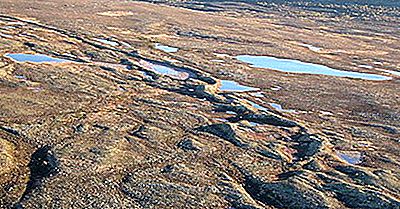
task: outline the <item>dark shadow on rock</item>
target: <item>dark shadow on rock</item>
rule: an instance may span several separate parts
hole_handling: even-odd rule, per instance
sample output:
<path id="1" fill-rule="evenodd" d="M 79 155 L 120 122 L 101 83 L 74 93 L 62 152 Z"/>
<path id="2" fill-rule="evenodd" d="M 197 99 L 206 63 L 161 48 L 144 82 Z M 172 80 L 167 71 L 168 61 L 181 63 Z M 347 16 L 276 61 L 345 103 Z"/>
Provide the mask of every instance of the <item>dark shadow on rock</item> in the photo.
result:
<path id="1" fill-rule="evenodd" d="M 228 124 L 211 124 L 213 125 L 203 126 L 196 129 L 196 130 L 204 132 L 207 132 L 226 140 L 230 142 L 236 146 L 243 148 L 247 148 L 249 145 L 246 144 L 241 141 L 237 136 L 234 129 Z"/>
<path id="2" fill-rule="evenodd" d="M 36 150 L 31 156 L 31 159 L 28 165 L 30 172 L 30 176 L 25 191 L 21 197 L 19 202 L 21 202 L 25 199 L 37 188 L 42 184 L 43 179 L 51 177 L 55 175 L 59 172 L 59 162 L 54 154 L 50 145 L 46 145 Z M 15 205 L 15 208 L 20 208 L 22 207 L 20 203 Z"/>
<path id="3" fill-rule="evenodd" d="M 0 126 L 0 130 L 2 130 L 11 134 L 15 135 L 16 136 L 20 136 L 20 133 L 18 131 L 8 127 L 2 126 Z"/>
<path id="4" fill-rule="evenodd" d="M 368 189 L 360 189 L 347 184 L 341 183 L 331 183 L 324 186 L 326 189 L 335 193 L 337 199 L 344 203 L 346 207 L 353 208 L 376 209 L 381 209 L 385 208 L 390 209 L 400 209 L 400 202 L 390 198 L 379 192 Z"/>
<path id="5" fill-rule="evenodd" d="M 308 209 L 322 209 L 329 208 L 328 204 L 323 196 L 314 191 L 303 188 L 303 186 L 287 179 L 291 178 L 297 175 L 302 173 L 298 171 L 281 174 L 280 178 L 286 180 L 282 180 L 270 182 L 266 182 L 248 172 L 245 172 L 241 171 L 245 176 L 244 185 L 245 190 L 249 193 L 252 198 L 263 203 L 263 204 L 273 206 L 277 208 L 285 208 Z"/>
<path id="6" fill-rule="evenodd" d="M 283 160 L 281 156 L 276 152 L 272 149 L 268 147 L 269 148 L 264 148 L 258 147 L 256 150 L 256 152 L 265 157 L 277 160 Z"/>
<path id="7" fill-rule="evenodd" d="M 215 105 L 215 111 L 218 112 L 225 112 L 229 111 L 237 113 L 238 115 L 242 115 L 251 113 L 251 111 L 247 108 L 245 106 L 239 105 L 234 105 L 222 104 L 219 104 Z"/>
<path id="8" fill-rule="evenodd" d="M 299 125 L 296 122 L 288 120 L 276 115 L 272 114 L 244 114 L 246 115 L 242 115 L 228 119 L 233 122 L 237 122 L 241 120 L 245 120 L 256 123 L 261 124 L 266 124 L 275 126 L 290 127 L 295 127 Z"/>
<path id="9" fill-rule="evenodd" d="M 351 166 L 344 166 L 338 165 L 340 166 L 336 166 L 335 169 L 345 174 L 358 183 L 358 184 L 363 185 L 375 185 L 374 177 L 363 171 Z"/>
<path id="10" fill-rule="evenodd" d="M 201 148 L 197 147 L 191 139 L 184 139 L 180 141 L 177 145 L 177 146 L 185 151 L 199 151 L 200 149 Z"/>
<path id="11" fill-rule="evenodd" d="M 292 137 L 291 136 L 292 139 L 296 144 L 292 146 L 293 148 L 297 150 L 297 153 L 294 155 L 301 160 L 307 157 L 310 157 L 318 153 L 322 146 L 322 143 L 320 139 L 313 135 L 311 135 L 306 133 L 304 134 L 299 134 Z"/>

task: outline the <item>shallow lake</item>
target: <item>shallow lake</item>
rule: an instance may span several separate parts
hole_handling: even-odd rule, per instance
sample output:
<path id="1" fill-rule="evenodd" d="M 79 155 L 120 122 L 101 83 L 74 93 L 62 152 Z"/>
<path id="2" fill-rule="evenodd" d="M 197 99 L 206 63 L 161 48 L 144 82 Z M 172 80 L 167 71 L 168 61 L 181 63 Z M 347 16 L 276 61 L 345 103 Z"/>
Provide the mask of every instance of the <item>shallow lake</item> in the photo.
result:
<path id="1" fill-rule="evenodd" d="M 141 59 L 140 63 L 143 67 L 156 73 L 161 75 L 165 75 L 179 80 L 185 80 L 189 78 L 190 76 L 190 74 L 174 68 L 172 67 L 162 65 L 146 61 L 142 60 Z"/>
<path id="2" fill-rule="evenodd" d="M 54 63 L 71 62 L 71 61 L 63 59 L 55 58 L 45 55 L 41 54 L 22 54 L 18 53 L 16 54 L 6 54 L 5 57 L 7 57 L 19 62 L 25 62 L 44 63 Z"/>
<path id="3" fill-rule="evenodd" d="M 102 39 L 96 38 L 93 40 L 97 40 L 95 41 L 105 44 L 110 45 L 116 47 L 114 46 L 119 46 L 119 43 L 105 39 Z"/>
<path id="4" fill-rule="evenodd" d="M 296 111 L 294 110 L 288 109 L 284 109 L 280 104 L 274 103 L 269 103 L 269 105 L 278 111 L 283 112 L 293 113 Z"/>
<path id="5" fill-rule="evenodd" d="M 159 43 L 156 43 L 155 46 L 155 48 L 168 53 L 173 53 L 178 51 L 180 49 L 178 48 L 169 46 L 163 45 Z"/>
<path id="6" fill-rule="evenodd" d="M 221 85 L 220 90 L 223 91 L 243 92 L 250 91 L 257 91 L 260 89 L 256 88 L 243 85 L 240 84 L 234 81 L 228 80 L 221 80 Z"/>
<path id="7" fill-rule="evenodd" d="M 390 77 L 374 74 L 346 71 L 334 69 L 323 65 L 303 62 L 298 60 L 284 59 L 266 56 L 239 55 L 235 57 L 241 61 L 251 64 L 252 67 L 265 68 L 271 69 L 283 72 L 296 73 L 314 74 L 353 78 L 369 80 L 375 80 L 379 81 L 384 80 L 389 80 L 392 78 Z"/>
<path id="8" fill-rule="evenodd" d="M 361 159 L 361 153 L 357 152 L 349 152 L 341 151 L 337 151 L 336 153 L 338 157 L 347 162 L 350 164 L 358 164 L 362 162 Z"/>

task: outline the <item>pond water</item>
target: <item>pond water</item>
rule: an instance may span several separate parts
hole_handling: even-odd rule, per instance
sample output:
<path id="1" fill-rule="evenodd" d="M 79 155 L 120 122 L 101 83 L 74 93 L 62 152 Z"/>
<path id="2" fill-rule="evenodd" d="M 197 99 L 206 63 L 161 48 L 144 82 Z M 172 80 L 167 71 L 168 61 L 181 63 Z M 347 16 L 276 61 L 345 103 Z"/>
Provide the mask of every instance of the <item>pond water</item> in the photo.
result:
<path id="1" fill-rule="evenodd" d="M 251 96 L 260 98 L 264 97 L 263 92 L 253 92 L 255 93 L 250 93 Z"/>
<path id="2" fill-rule="evenodd" d="M 382 71 L 383 71 L 390 74 L 398 76 L 400 76 L 400 71 L 395 71 L 382 69 Z"/>
<path id="3" fill-rule="evenodd" d="M 71 61 L 63 59 L 55 58 L 45 55 L 41 54 L 22 54 L 18 53 L 16 54 L 6 54 L 5 57 L 7 57 L 19 62 L 25 62 L 44 63 L 54 63 L 71 62 Z"/>
<path id="4" fill-rule="evenodd" d="M 320 111 L 321 115 L 327 116 L 331 116 L 335 115 L 331 112 L 325 111 L 320 110 L 322 111 Z"/>
<path id="5" fill-rule="evenodd" d="M 252 91 L 257 91 L 260 89 L 256 88 L 243 85 L 240 84 L 234 81 L 230 80 L 221 80 L 221 85 L 220 90 L 223 91 L 241 92 Z"/>
<path id="6" fill-rule="evenodd" d="M 308 44 L 301 44 L 299 45 L 307 48 L 312 51 L 317 52 L 321 51 L 323 49 L 319 47 L 318 47 Z"/>
<path id="7" fill-rule="evenodd" d="M 155 46 L 155 48 L 168 53 L 174 53 L 178 51 L 179 49 L 179 48 L 168 46 L 160 44 L 161 43 L 156 43 Z"/>
<path id="8" fill-rule="evenodd" d="M 283 72 L 296 73 L 314 74 L 334 76 L 341 77 L 355 78 L 360 79 L 381 81 L 382 80 L 390 80 L 392 77 L 383 76 L 375 74 L 363 73 L 339 70 L 335 69 L 322 65 L 310 63 L 303 62 L 298 60 L 284 59 L 266 56 L 239 55 L 240 56 L 236 56 L 237 59 L 243 62 L 251 64 L 252 67 L 265 68 L 271 69 Z"/>
<path id="9" fill-rule="evenodd" d="M 219 63 L 223 63 L 226 61 L 218 59 L 214 59 L 209 61 Z"/>
<path id="10" fill-rule="evenodd" d="M 360 152 L 341 151 L 337 151 L 336 153 L 339 158 L 345 161 L 350 164 L 358 164 L 362 162 L 361 160 L 361 156 L 362 157 Z"/>
<path id="11" fill-rule="evenodd" d="M 238 113 L 231 111 L 226 111 L 227 114 L 232 115 L 236 115 Z"/>
<path id="12" fill-rule="evenodd" d="M 279 86 L 275 86 L 270 89 L 273 91 L 278 91 L 282 89 L 283 88 Z"/>
<path id="13" fill-rule="evenodd" d="M 116 47 L 114 46 L 118 46 L 120 45 L 116 42 L 105 39 L 96 38 L 93 40 L 97 40 L 95 41 L 105 44 L 110 45 Z"/>
<path id="14" fill-rule="evenodd" d="M 370 65 L 358 65 L 358 67 L 368 69 L 373 69 L 374 67 Z"/>
<path id="15" fill-rule="evenodd" d="M 165 75 L 179 80 L 185 80 L 189 78 L 190 77 L 189 73 L 177 70 L 177 69 L 170 67 L 153 63 L 147 61 L 141 60 L 140 63 L 143 67 L 156 73 L 161 75 Z"/>
<path id="16" fill-rule="evenodd" d="M 254 102 L 248 100 L 246 101 L 252 105 L 252 107 L 253 107 L 257 109 L 262 111 L 269 112 L 269 109 L 262 106 Z"/>
<path id="17" fill-rule="evenodd" d="M 15 78 L 24 80 L 28 79 L 23 75 L 15 75 Z"/>
<path id="18" fill-rule="evenodd" d="M 219 122 L 224 122 L 222 123 L 230 122 L 226 119 L 222 118 L 215 118 L 213 119 Z"/>
<path id="19" fill-rule="evenodd" d="M 400 76 L 400 72 L 398 71 L 389 70 L 380 68 L 376 68 L 377 70 L 387 73 L 398 76 Z M 374 67 L 370 65 L 365 65 L 365 64 L 363 65 L 359 65 L 357 66 L 363 68 L 368 69 L 374 69 Z M 373 64 L 378 65 L 383 65 L 383 63 L 379 62 L 373 62 Z"/>
<path id="20" fill-rule="evenodd" d="M 288 109 L 284 109 L 280 104 L 274 103 L 269 103 L 269 105 L 278 111 L 283 112 L 293 113 L 296 111 L 294 110 Z"/>
<path id="21" fill-rule="evenodd" d="M 221 58 L 227 57 L 231 56 L 229 54 L 215 53 L 214 54 L 214 55 Z"/>
<path id="22" fill-rule="evenodd" d="M 11 35 L 6 34 L 2 33 L 0 33 L 0 37 L 9 38 L 13 38 L 13 36 Z"/>

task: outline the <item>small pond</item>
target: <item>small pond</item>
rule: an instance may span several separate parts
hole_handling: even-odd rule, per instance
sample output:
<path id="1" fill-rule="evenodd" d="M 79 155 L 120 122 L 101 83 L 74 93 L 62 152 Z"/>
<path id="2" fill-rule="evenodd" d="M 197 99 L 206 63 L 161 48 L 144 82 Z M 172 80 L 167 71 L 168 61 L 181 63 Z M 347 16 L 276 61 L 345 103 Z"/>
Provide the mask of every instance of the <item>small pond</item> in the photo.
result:
<path id="1" fill-rule="evenodd" d="M 252 67 L 263 68 L 271 69 L 283 72 L 294 73 L 316 74 L 321 75 L 327 75 L 332 76 L 353 78 L 360 79 L 381 81 L 384 80 L 389 80 L 392 78 L 390 77 L 375 74 L 346 71 L 334 69 L 323 65 L 316 64 L 303 62 L 298 60 L 284 59 L 266 56 L 238 55 L 240 56 L 236 56 L 237 59 L 243 62 L 251 64 Z"/>
<path id="2" fill-rule="evenodd" d="M 115 42 L 116 41 L 111 41 L 106 39 L 102 39 L 96 38 L 93 40 L 97 40 L 95 41 L 108 45 L 112 46 L 116 47 L 114 46 L 119 46 L 119 43 Z"/>
<path id="3" fill-rule="evenodd" d="M 175 79 L 181 80 L 185 80 L 189 78 L 190 76 L 191 75 L 187 72 L 184 72 L 175 68 L 163 65 L 141 60 L 140 63 L 143 67 L 156 73 L 161 75 L 165 75 Z"/>
<path id="4" fill-rule="evenodd" d="M 169 53 L 174 53 L 178 51 L 180 49 L 178 48 L 169 46 L 163 45 L 159 43 L 156 43 L 155 46 L 156 49 Z"/>
<path id="5" fill-rule="evenodd" d="M 6 54 L 5 57 L 7 57 L 19 62 L 24 62 L 43 63 L 57 63 L 70 62 L 72 61 L 58 58 L 54 58 L 46 55 L 40 54 L 24 54 L 19 53 L 15 54 Z"/>
<path id="6" fill-rule="evenodd" d="M 252 91 L 257 91 L 260 89 L 256 88 L 243 85 L 240 84 L 234 81 L 230 80 L 221 80 L 221 85 L 220 90 L 223 91 L 241 92 Z"/>

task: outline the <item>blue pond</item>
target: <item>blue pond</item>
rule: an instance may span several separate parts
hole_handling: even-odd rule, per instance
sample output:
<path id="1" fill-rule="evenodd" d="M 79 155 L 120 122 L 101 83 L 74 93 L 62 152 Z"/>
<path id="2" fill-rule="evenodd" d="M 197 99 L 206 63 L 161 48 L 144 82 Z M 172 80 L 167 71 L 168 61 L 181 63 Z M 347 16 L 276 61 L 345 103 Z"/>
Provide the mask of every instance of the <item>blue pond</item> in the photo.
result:
<path id="1" fill-rule="evenodd" d="M 116 42 L 105 39 L 102 39 L 97 38 L 93 39 L 95 40 L 104 44 L 105 44 L 113 46 L 117 46 L 120 45 Z"/>
<path id="2" fill-rule="evenodd" d="M 338 151 L 337 154 L 338 157 L 347 162 L 350 164 L 357 164 L 361 163 L 362 159 L 361 161 L 361 153 L 357 152 L 342 152 Z"/>
<path id="3" fill-rule="evenodd" d="M 249 103 L 255 108 L 259 110 L 266 111 L 264 112 L 269 112 L 269 109 L 266 108 L 254 102 L 248 100 Z"/>
<path id="4" fill-rule="evenodd" d="M 400 76 L 400 72 L 398 71 L 387 70 L 383 70 L 384 72 L 389 73 L 393 75 Z"/>
<path id="5" fill-rule="evenodd" d="M 5 56 L 10 58 L 16 61 L 21 62 L 27 62 L 44 63 L 48 63 L 52 62 L 53 63 L 70 62 L 70 61 L 64 59 L 54 58 L 46 55 L 38 54 L 6 54 Z"/>
<path id="6" fill-rule="evenodd" d="M 154 70 L 160 74 L 165 75 L 177 76 L 181 73 L 180 72 L 175 70 L 172 68 L 160 65 L 158 65 L 154 64 L 153 67 Z"/>
<path id="7" fill-rule="evenodd" d="M 269 105 L 278 111 L 284 112 L 293 113 L 296 111 L 294 110 L 288 109 L 284 109 L 280 104 L 274 103 L 269 103 Z"/>
<path id="8" fill-rule="evenodd" d="M 155 48 L 163 51 L 169 53 L 173 53 L 178 51 L 179 49 L 177 48 L 164 45 L 157 43 L 155 44 Z"/>
<path id="9" fill-rule="evenodd" d="M 240 92 L 253 91 L 257 91 L 260 89 L 247 86 L 242 85 L 234 81 L 228 80 L 221 80 L 221 85 L 220 90 L 223 91 L 229 91 Z"/>
<path id="10" fill-rule="evenodd" d="M 299 73 L 314 74 L 353 78 L 369 80 L 378 80 L 376 81 L 385 80 L 390 80 L 392 77 L 383 76 L 375 74 L 363 73 L 339 70 L 335 69 L 322 65 L 304 62 L 296 60 L 284 59 L 266 56 L 240 55 L 236 57 L 240 61 L 248 63 L 252 65 L 252 67 L 265 68 L 271 69 L 283 72 L 295 73 Z"/>
<path id="11" fill-rule="evenodd" d="M 190 76 L 191 75 L 187 72 L 181 71 L 172 67 L 162 65 L 142 60 L 141 59 L 140 64 L 147 69 L 157 73 L 157 74 L 169 76 L 169 77 L 181 80 L 185 80 L 189 78 Z"/>

